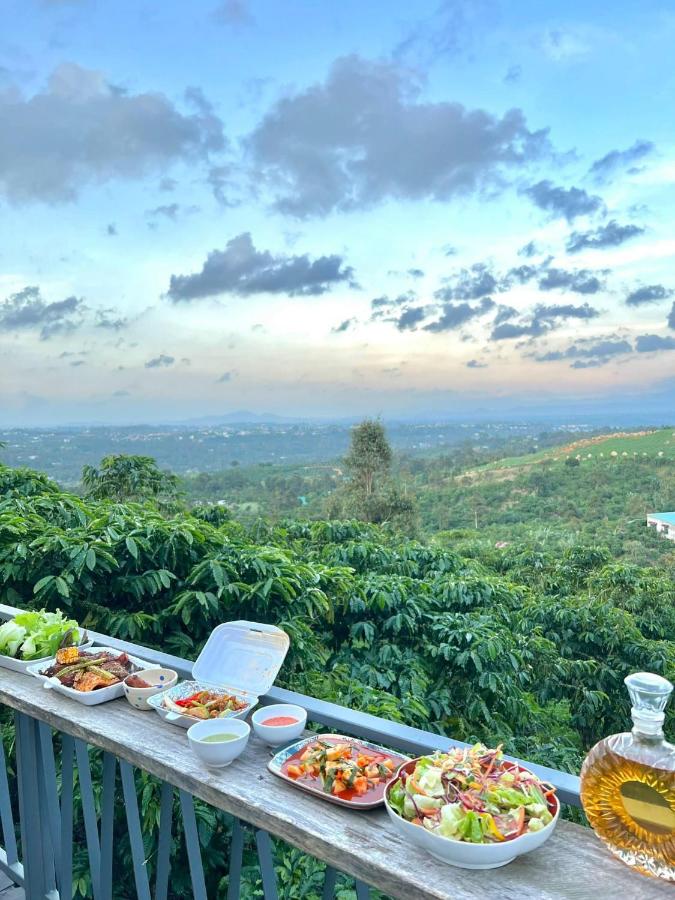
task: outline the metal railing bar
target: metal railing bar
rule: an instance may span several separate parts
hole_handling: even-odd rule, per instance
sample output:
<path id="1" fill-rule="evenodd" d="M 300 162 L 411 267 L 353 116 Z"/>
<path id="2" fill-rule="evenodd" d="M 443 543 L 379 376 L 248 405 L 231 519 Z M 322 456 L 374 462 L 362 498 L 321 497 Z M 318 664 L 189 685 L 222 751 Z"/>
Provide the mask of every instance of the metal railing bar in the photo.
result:
<path id="1" fill-rule="evenodd" d="M 90 872 L 92 883 L 92 890 L 95 900 L 99 900 L 100 894 L 100 847 L 97 818 L 96 814 L 88 749 L 87 745 L 78 738 L 74 742 L 85 830 L 85 835 L 88 851 Z"/>
<path id="2" fill-rule="evenodd" d="M 5 860 L 5 865 L 12 867 L 18 863 L 18 857 L 15 830 L 7 772 L 5 752 L 3 743 L 0 738 L 0 822 L 2 826 Z M 13 877 L 7 873 L 9 877 Z"/>
<path id="3" fill-rule="evenodd" d="M 262 879 L 264 900 L 278 900 L 278 895 L 274 865 L 272 842 L 269 833 L 261 829 L 256 829 L 255 834 L 256 844 Z"/>
<path id="4" fill-rule="evenodd" d="M 100 824 L 100 846 L 101 850 L 100 871 L 100 900 L 112 900 L 113 843 L 114 811 L 115 788 L 117 763 L 116 757 L 108 752 L 104 752 L 103 761 L 102 794 Z"/>
<path id="5" fill-rule="evenodd" d="M 427 731 L 402 724 L 282 688 L 274 687 L 260 699 L 260 704 L 287 703 L 299 705 L 307 710 L 309 720 L 370 740 L 387 745 L 415 756 L 425 754 L 437 749 L 446 750 L 457 747 L 468 747 L 466 743 Z M 90 631 L 89 635 L 96 642 L 136 655 L 163 666 L 176 670 L 181 677 L 191 678 L 193 662 L 164 652 Z M 580 807 L 580 780 L 577 776 L 534 763 L 508 756 L 506 758 L 533 771 L 539 777 L 555 786 L 561 802 Z M 0 603 L 0 620 L 9 618 L 23 610 Z"/>
<path id="6" fill-rule="evenodd" d="M 50 796 L 46 774 L 46 760 L 41 737 L 40 721 L 34 720 L 33 731 L 37 764 L 35 775 L 37 786 L 39 815 L 42 818 L 46 809 L 46 822 L 40 821 L 43 867 L 43 877 L 45 882 L 47 894 L 56 891 L 55 848 L 58 836 L 53 834 L 51 828 L 50 806 L 55 801 L 58 807 L 58 794 Z M 53 749 L 51 745 L 51 733 L 48 728 L 48 744 L 47 751 L 51 756 L 53 763 Z M 54 776 L 54 787 L 56 781 Z"/>
<path id="7" fill-rule="evenodd" d="M 244 832 L 241 821 L 235 816 L 233 820 L 230 851 L 227 900 L 239 900 L 241 891 L 241 877 L 243 858 L 244 836 Z"/>
<path id="8" fill-rule="evenodd" d="M 185 839 L 194 900 L 207 900 L 207 896 L 195 814 L 193 797 L 185 791 L 179 789 L 179 794 Z"/>
<path id="9" fill-rule="evenodd" d="M 369 886 L 362 882 L 355 879 L 355 887 L 357 900 L 370 900 L 370 890 Z"/>
<path id="10" fill-rule="evenodd" d="M 27 900 L 37 900 L 44 897 L 47 892 L 43 868 L 42 827 L 36 773 L 38 772 L 37 745 L 35 734 L 36 721 L 18 712 L 15 715 L 17 775 L 20 817 L 21 843 L 24 871 L 24 888 Z"/>
<path id="11" fill-rule="evenodd" d="M 169 879 L 173 809 L 173 786 L 167 782 L 162 782 L 160 800 L 160 816 L 157 855 L 157 863 L 155 883 L 155 900 L 167 900 Z"/>
<path id="12" fill-rule="evenodd" d="M 322 900 L 334 900 L 335 889 L 337 880 L 337 871 L 327 864 L 324 880 L 322 895 Z"/>
<path id="13" fill-rule="evenodd" d="M 150 891 L 145 856 L 145 852 L 138 806 L 134 773 L 131 764 L 120 758 L 119 762 L 129 837 L 131 848 L 136 890 L 138 900 L 152 900 Z"/>
<path id="14" fill-rule="evenodd" d="M 69 735 L 62 733 L 61 754 L 62 758 L 61 769 L 61 800 L 60 804 L 61 814 L 60 830 L 61 836 L 61 850 L 59 864 L 60 875 L 58 882 L 61 895 L 67 900 L 73 896 L 72 886 L 73 876 L 72 868 L 73 864 L 73 817 L 74 795 L 74 739 Z"/>
<path id="15" fill-rule="evenodd" d="M 40 769 L 44 786 L 46 810 L 54 859 L 60 859 L 61 855 L 60 813 L 56 769 L 51 728 L 44 722 L 37 723 L 41 764 Z"/>

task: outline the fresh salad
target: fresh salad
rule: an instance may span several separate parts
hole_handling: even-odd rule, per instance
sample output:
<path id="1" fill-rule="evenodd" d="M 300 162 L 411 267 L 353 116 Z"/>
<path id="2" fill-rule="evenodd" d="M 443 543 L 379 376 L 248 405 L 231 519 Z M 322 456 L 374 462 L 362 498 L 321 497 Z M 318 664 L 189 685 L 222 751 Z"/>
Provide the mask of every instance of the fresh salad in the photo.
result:
<path id="1" fill-rule="evenodd" d="M 0 626 L 0 654 L 25 661 L 53 657 L 60 648 L 81 644 L 83 633 L 75 620 L 66 618 L 59 609 L 53 613 L 43 610 L 22 612 Z"/>
<path id="2" fill-rule="evenodd" d="M 500 747 L 492 750 L 478 744 L 471 748 L 455 750 L 420 758 L 411 774 L 404 771 L 389 789 L 388 804 L 404 819 L 447 839 L 482 844 L 512 840 L 525 833 L 540 831 L 553 820 L 555 789 L 532 774 L 505 761 Z"/>

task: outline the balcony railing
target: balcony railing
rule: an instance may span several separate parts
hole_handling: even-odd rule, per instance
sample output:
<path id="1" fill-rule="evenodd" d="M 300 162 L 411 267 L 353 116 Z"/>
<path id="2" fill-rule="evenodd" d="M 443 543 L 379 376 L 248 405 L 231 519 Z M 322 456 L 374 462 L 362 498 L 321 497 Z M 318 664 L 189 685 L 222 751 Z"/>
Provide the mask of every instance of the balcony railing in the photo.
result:
<path id="1" fill-rule="evenodd" d="M 194 803 L 195 797 L 233 817 L 228 860 L 223 861 L 228 900 L 239 898 L 245 841 L 256 850 L 265 900 L 279 898 L 274 861 L 274 841 L 279 839 L 326 863 L 322 899 L 333 898 L 339 871 L 353 879 L 357 900 L 368 898 L 372 886 L 392 897 L 414 900 L 514 898 L 627 898 L 641 900 L 671 896 L 672 887 L 637 875 L 609 856 L 590 830 L 562 820 L 544 848 L 501 869 L 477 872 L 448 867 L 405 843 L 391 827 L 384 811 L 352 812 L 315 799 L 280 782 L 266 769 L 271 752 L 253 736 L 244 755 L 229 767 L 217 773 L 204 768 L 189 750 L 184 730 L 163 723 L 156 714 L 135 710 L 123 700 L 88 708 L 46 689 L 32 677 L 0 669 L 0 703 L 14 710 L 15 732 L 14 760 L 6 759 L 0 742 L 0 870 L 25 891 L 28 900 L 69 900 L 73 894 L 73 853 L 87 852 L 93 900 L 111 900 L 119 875 L 113 868 L 113 830 L 115 803 L 123 803 L 137 898 L 161 900 L 169 895 L 174 799 L 177 790 L 193 897 L 204 900 L 207 896 Z M 307 708 L 310 721 L 414 755 L 460 745 L 456 741 L 275 687 L 260 703 L 293 702 Z M 152 834 L 143 831 L 137 794 L 136 769 L 149 773 L 161 781 L 161 814 Z M 94 640 L 177 670 L 184 678 L 190 675 L 192 662 L 93 632 Z M 579 778 L 525 762 L 544 779 L 555 784 L 564 803 L 579 805 Z M 85 847 L 74 847 L 75 775 L 79 788 Z M 94 785 L 89 748 L 101 748 L 103 758 L 101 783 Z M 0 619 L 10 617 L 18 611 L 0 604 Z M 147 861 L 152 856 L 154 877 L 151 886 Z M 301 887 L 285 897 L 304 897 Z"/>

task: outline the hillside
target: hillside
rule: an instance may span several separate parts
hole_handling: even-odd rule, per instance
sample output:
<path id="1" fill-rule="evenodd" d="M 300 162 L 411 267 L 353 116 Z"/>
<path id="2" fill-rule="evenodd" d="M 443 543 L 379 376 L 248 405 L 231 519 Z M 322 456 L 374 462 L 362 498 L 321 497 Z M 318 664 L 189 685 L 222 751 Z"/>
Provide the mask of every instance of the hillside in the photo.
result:
<path id="1" fill-rule="evenodd" d="M 563 462 L 570 457 L 582 459 L 602 458 L 619 456 L 623 458 L 640 456 L 655 459 L 665 458 L 675 462 L 675 432 L 672 427 L 655 430 L 631 432 L 624 432 L 584 437 L 552 448 L 550 447 L 537 452 L 525 455 L 505 458 L 479 467 L 478 472 L 488 472 L 500 469 L 516 469 L 540 463 L 553 462 Z"/>
<path id="2" fill-rule="evenodd" d="M 510 541 L 532 534 L 550 544 L 563 543 L 578 539 L 608 544 L 617 558 L 624 557 L 643 564 L 659 562 L 671 566 L 675 561 L 675 548 L 672 543 L 656 537 L 645 528 L 645 518 L 648 512 L 675 508 L 675 443 L 673 428 L 646 433 L 605 435 L 581 440 L 524 456 L 507 458 L 458 474 L 428 468 L 415 474 L 414 488 L 418 502 L 422 527 L 429 533 L 462 529 L 499 541 Z"/>

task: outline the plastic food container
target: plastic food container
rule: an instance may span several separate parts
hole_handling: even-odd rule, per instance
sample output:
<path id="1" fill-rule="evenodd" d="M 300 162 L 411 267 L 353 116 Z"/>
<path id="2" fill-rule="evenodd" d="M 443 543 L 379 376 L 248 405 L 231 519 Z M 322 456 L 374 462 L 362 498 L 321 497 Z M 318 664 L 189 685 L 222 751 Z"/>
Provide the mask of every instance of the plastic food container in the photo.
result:
<path id="1" fill-rule="evenodd" d="M 84 705 L 91 706 L 119 698 L 124 696 L 124 686 L 122 681 L 109 687 L 99 688 L 89 692 L 79 691 L 61 684 L 57 679 L 44 676 L 42 671 L 47 669 L 57 661 L 54 657 L 40 663 L 33 663 L 27 668 L 28 673 L 38 678 L 43 682 L 43 686 L 71 698 Z M 129 660 L 139 669 L 143 670 L 160 668 L 159 665 L 150 663 L 128 654 Z M 116 657 L 122 656 L 124 652 L 113 648 L 96 646 L 91 652 L 104 651 Z"/>
<path id="2" fill-rule="evenodd" d="M 193 680 L 181 683 L 168 690 L 150 697 L 147 702 L 166 722 L 188 728 L 200 721 L 194 717 L 173 712 L 163 706 L 164 698 L 168 696 L 174 701 L 188 697 L 200 690 L 207 690 L 232 694 L 247 704 L 240 711 L 232 713 L 223 720 L 234 718 L 244 718 L 257 703 L 259 696 L 268 692 L 274 683 L 290 645 L 290 640 L 285 631 L 271 625 L 241 620 L 218 625 L 213 631 L 192 668 Z"/>

